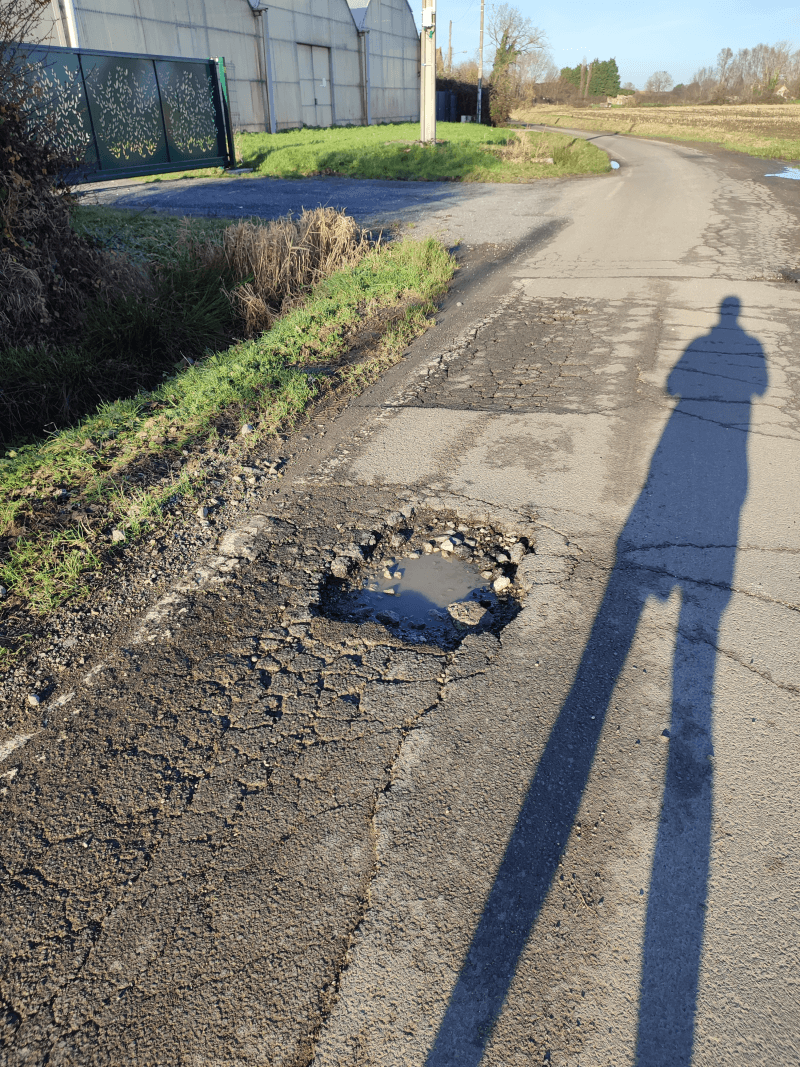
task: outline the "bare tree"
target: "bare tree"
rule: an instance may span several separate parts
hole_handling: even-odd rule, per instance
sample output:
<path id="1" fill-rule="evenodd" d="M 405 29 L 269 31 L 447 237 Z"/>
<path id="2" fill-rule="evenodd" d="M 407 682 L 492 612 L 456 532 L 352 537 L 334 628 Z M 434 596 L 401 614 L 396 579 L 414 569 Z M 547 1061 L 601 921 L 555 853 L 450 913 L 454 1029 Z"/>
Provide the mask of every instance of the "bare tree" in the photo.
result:
<path id="1" fill-rule="evenodd" d="M 645 91 L 650 92 L 666 92 L 670 90 L 674 84 L 673 79 L 667 71 L 657 71 L 648 78 L 645 84 Z"/>
<path id="2" fill-rule="evenodd" d="M 702 67 L 695 73 L 690 90 L 695 99 L 710 100 L 770 98 L 782 82 L 786 83 L 793 96 L 800 92 L 800 50 L 794 50 L 788 41 L 782 41 L 770 46 L 761 43 L 750 49 L 741 49 L 734 55 L 731 49 L 720 50 L 715 67 Z"/>
<path id="3" fill-rule="evenodd" d="M 517 7 L 507 3 L 502 3 L 490 7 L 487 24 L 488 37 L 496 49 L 514 55 L 514 62 L 518 58 L 542 50 L 546 51 L 548 47 L 546 34 L 532 23 L 531 19 L 523 15 Z"/>
<path id="4" fill-rule="evenodd" d="M 24 58 L 26 47 L 40 43 L 48 37 L 52 22 L 50 0 L 0 0 L 0 103 L 12 106 L 28 104 L 33 93 Z"/>
<path id="5" fill-rule="evenodd" d="M 733 58 L 733 51 L 728 47 L 720 50 L 717 57 L 716 76 L 719 87 L 724 90 L 727 86 L 729 78 L 732 72 L 731 67 L 731 61 Z"/>

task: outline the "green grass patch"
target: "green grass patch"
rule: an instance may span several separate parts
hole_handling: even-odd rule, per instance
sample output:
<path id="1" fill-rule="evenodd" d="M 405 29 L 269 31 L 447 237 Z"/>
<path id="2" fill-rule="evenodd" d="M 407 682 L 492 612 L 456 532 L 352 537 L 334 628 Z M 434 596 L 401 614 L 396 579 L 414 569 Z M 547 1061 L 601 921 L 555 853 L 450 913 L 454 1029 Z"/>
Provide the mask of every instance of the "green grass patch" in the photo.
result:
<path id="1" fill-rule="evenodd" d="M 400 124 L 380 126 L 290 130 L 275 134 L 241 133 L 236 139 L 245 166 L 252 167 L 256 175 L 290 179 L 330 173 L 354 178 L 481 182 L 524 182 L 546 177 L 608 172 L 608 156 L 593 145 L 558 134 L 520 133 L 470 124 L 439 123 L 436 132 L 441 143 L 420 145 L 418 124 Z"/>
<path id="2" fill-rule="evenodd" d="M 80 235 L 91 239 L 104 249 L 123 254 L 137 261 L 155 264 L 173 263 L 179 256 L 181 248 L 191 242 L 221 241 L 223 232 L 233 220 L 221 218 L 183 218 L 161 214 L 148 210 L 142 211 L 78 204 L 73 206 L 71 218 L 73 229 Z"/>
<path id="3" fill-rule="evenodd" d="M 423 329 L 454 272 L 454 260 L 437 241 L 400 241 L 370 251 L 354 266 L 336 273 L 314 286 L 303 305 L 283 315 L 270 330 L 254 340 L 238 343 L 169 378 L 155 390 L 104 404 L 72 428 L 7 452 L 0 459 L 0 537 L 7 545 L 0 561 L 0 582 L 37 612 L 44 613 L 83 590 L 86 571 L 94 571 L 113 555 L 111 528 L 123 529 L 129 542 L 157 523 L 168 501 L 177 494 L 191 494 L 202 482 L 202 475 L 192 468 L 191 452 L 217 439 L 222 425 L 237 443 L 251 438 L 233 437 L 244 422 L 254 423 L 257 433 L 271 433 L 295 423 L 325 387 L 313 373 L 314 365 L 338 363 L 346 353 L 349 337 L 383 309 L 401 305 L 406 312 L 388 328 L 377 356 L 356 367 L 343 366 L 337 380 L 355 389 L 369 380 Z M 140 472 L 157 457 L 185 464 L 179 481 L 149 489 Z M 53 500 L 63 492 L 82 518 L 70 519 Z"/>

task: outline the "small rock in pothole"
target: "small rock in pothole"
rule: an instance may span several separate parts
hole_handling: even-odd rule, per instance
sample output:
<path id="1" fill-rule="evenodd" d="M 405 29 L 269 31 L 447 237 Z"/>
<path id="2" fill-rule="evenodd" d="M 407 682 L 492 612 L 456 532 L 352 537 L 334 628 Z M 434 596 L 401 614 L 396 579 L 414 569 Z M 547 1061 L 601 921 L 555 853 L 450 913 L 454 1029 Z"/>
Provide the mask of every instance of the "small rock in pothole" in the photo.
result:
<path id="1" fill-rule="evenodd" d="M 465 601 L 451 604 L 446 608 L 449 614 L 457 624 L 470 627 L 476 626 L 482 622 L 488 610 L 478 602 L 474 601 Z"/>
<path id="2" fill-rule="evenodd" d="M 511 579 L 504 575 L 502 575 L 494 581 L 493 586 L 494 590 L 498 593 L 508 589 L 511 585 Z"/>
<path id="3" fill-rule="evenodd" d="M 350 569 L 351 563 L 349 559 L 340 556 L 335 559 L 331 565 L 331 573 L 338 578 L 347 578 Z"/>

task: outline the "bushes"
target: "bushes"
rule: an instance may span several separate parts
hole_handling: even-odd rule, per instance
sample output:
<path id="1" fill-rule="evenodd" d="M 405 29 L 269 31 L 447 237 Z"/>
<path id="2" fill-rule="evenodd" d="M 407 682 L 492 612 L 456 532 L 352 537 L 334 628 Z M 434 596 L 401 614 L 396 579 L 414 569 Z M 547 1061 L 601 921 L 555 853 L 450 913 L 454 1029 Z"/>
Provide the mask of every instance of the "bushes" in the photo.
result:
<path id="1" fill-rule="evenodd" d="M 119 290 L 135 282 L 137 276 L 120 261 L 103 253 L 71 229 L 69 196 L 60 178 L 62 163 L 26 126 L 17 107 L 0 101 L 0 334 L 7 345 L 48 344 L 56 337 L 60 343 L 70 343 L 79 336 L 89 299 L 102 290 Z"/>

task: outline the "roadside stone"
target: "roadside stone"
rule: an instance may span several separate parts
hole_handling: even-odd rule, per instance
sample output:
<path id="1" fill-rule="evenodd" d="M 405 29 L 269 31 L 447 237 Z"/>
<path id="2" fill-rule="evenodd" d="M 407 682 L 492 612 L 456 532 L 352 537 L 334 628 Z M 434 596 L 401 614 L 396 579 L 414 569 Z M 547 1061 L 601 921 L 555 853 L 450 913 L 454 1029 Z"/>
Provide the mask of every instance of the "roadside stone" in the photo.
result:
<path id="1" fill-rule="evenodd" d="M 1 585 L 0 586 L 0 599 L 1 599 L 7 596 L 8 591 L 6 587 Z"/>
<path id="2" fill-rule="evenodd" d="M 32 707 L 38 707 L 41 703 L 41 698 L 38 694 L 34 693 L 30 693 L 27 698 L 28 704 Z"/>
<path id="3" fill-rule="evenodd" d="M 126 534 L 121 530 L 117 528 L 112 530 L 111 537 L 112 542 L 117 543 L 124 542 L 126 539 Z"/>
<path id="4" fill-rule="evenodd" d="M 389 514 L 386 520 L 387 525 L 392 528 L 398 527 L 405 521 L 405 517 L 401 512 L 397 511 Z"/>
<path id="5" fill-rule="evenodd" d="M 502 575 L 493 582 L 494 591 L 498 593 L 508 589 L 511 585 L 511 579 L 504 575 Z"/>
<path id="6" fill-rule="evenodd" d="M 254 427 L 251 423 L 246 423 L 241 427 L 240 434 L 244 436 L 248 435 L 254 432 Z"/>

